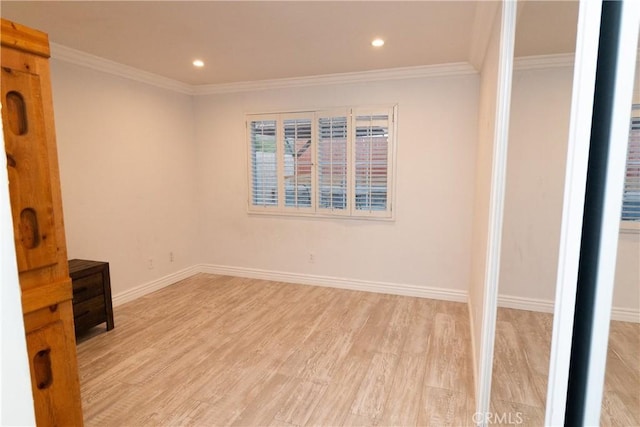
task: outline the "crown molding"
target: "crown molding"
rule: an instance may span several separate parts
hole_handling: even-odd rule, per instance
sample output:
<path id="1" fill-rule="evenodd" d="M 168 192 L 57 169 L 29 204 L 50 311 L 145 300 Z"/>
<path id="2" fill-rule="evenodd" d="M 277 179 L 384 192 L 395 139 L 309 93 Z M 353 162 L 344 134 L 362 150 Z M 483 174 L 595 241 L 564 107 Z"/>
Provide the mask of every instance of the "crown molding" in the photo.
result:
<path id="1" fill-rule="evenodd" d="M 302 77 L 203 85 L 192 85 L 168 78 L 96 56 L 52 42 L 50 43 L 51 55 L 54 59 L 60 60 L 169 90 L 188 95 L 206 95 L 289 88 L 396 80 L 441 77 L 478 74 L 478 72 L 471 64 L 464 62 L 423 66 L 417 66 L 356 72 L 342 73 Z M 545 55 L 518 57 L 514 59 L 514 70 L 525 70 L 566 67 L 572 67 L 574 62 L 574 54 L 553 54 Z"/>
<path id="2" fill-rule="evenodd" d="M 557 54 L 541 55 L 518 57 L 514 58 L 514 70 L 521 70 L 544 69 L 552 68 L 571 67 L 574 65 L 574 53 L 566 53 L 564 54 Z"/>
<path id="3" fill-rule="evenodd" d="M 324 85 L 356 83 L 419 78 L 477 74 L 476 70 L 469 64 L 465 62 L 424 66 L 418 66 L 357 72 L 342 73 L 303 77 L 204 85 L 191 85 L 96 56 L 52 42 L 51 47 L 51 54 L 53 58 L 100 71 L 185 94 L 194 95 L 204 95 L 239 92 Z"/>
<path id="4" fill-rule="evenodd" d="M 110 74 L 162 88 L 185 94 L 194 95 L 194 86 L 168 78 L 96 56 L 52 42 L 50 44 L 52 58 L 56 59 L 93 69 Z"/>
<path id="5" fill-rule="evenodd" d="M 424 66 L 418 66 L 345 73 L 340 73 L 323 75 L 266 80 L 194 86 L 195 95 L 204 95 L 251 91 L 301 87 L 370 82 L 390 80 L 399 80 L 419 78 L 477 74 L 476 70 L 469 64 L 465 62 Z"/>
<path id="6" fill-rule="evenodd" d="M 572 53 L 564 53 L 562 54 L 536 55 L 530 56 L 516 57 L 514 61 L 514 70 L 546 69 L 550 68 L 573 67 L 575 55 Z M 636 56 L 636 63 L 640 66 L 640 48 L 638 48 Z"/>

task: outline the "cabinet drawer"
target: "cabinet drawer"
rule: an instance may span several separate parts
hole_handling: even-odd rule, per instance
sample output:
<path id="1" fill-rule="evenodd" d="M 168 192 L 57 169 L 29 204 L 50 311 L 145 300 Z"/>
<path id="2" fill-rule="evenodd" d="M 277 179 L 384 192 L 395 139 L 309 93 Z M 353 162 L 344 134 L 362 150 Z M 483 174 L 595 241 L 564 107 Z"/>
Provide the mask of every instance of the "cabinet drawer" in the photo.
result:
<path id="1" fill-rule="evenodd" d="M 76 304 L 87 300 L 104 293 L 102 272 L 75 279 L 73 279 L 73 303 Z"/>
<path id="2" fill-rule="evenodd" d="M 106 321 L 107 320 L 104 300 L 103 296 L 98 296 L 80 303 L 74 304 L 73 309 L 75 327 L 76 331 L 84 330 L 90 328 Z"/>
<path id="3" fill-rule="evenodd" d="M 105 322 L 107 331 L 112 330 L 114 326 L 109 270 L 109 266 L 107 262 L 78 259 L 73 259 L 68 261 L 69 269 L 69 274 L 72 280 L 74 317 L 76 337 L 90 329 Z"/>

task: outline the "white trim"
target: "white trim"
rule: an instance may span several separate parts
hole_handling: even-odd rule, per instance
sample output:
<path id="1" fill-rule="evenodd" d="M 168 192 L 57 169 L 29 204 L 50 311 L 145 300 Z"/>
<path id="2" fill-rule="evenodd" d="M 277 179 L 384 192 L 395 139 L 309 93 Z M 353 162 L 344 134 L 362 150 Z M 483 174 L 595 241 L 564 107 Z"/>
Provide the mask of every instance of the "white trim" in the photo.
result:
<path id="1" fill-rule="evenodd" d="M 616 48 L 617 64 L 612 66 L 615 73 L 613 93 L 605 95 L 613 97 L 610 128 L 607 137 L 609 142 L 602 213 L 600 217 L 601 228 L 596 275 L 595 303 L 593 309 L 593 321 L 589 354 L 583 418 L 585 425 L 597 425 L 600 421 L 606 366 L 609 332 L 615 275 L 622 202 L 621 194 L 624 186 L 625 177 L 629 126 L 629 107 L 632 103 L 637 44 L 640 25 L 640 3 L 636 0 L 626 0 L 621 4 L 619 35 Z"/>
<path id="2" fill-rule="evenodd" d="M 500 24 L 500 41 L 497 74 L 496 104 L 489 207 L 488 235 L 484 279 L 483 312 L 481 328 L 480 356 L 478 372 L 479 378 L 476 398 L 477 404 L 476 412 L 483 414 L 489 413 L 493 364 L 494 342 L 495 338 L 501 244 L 502 236 L 507 159 L 509 123 L 513 69 L 517 3 L 515 0 L 502 2 L 502 10 Z M 487 425 L 487 419 L 482 419 L 481 425 Z"/>
<path id="3" fill-rule="evenodd" d="M 554 301 L 545 299 L 527 298 L 508 295 L 500 295 L 498 299 L 498 306 L 504 308 L 508 308 L 546 313 L 554 313 Z M 613 307 L 612 312 L 611 319 L 617 321 L 640 323 L 640 309 L 635 309 L 619 307 Z"/>
<path id="4" fill-rule="evenodd" d="M 185 83 L 113 61 L 52 42 L 51 47 L 51 54 L 52 58 L 162 88 L 189 95 L 205 95 L 313 86 L 370 82 L 392 80 L 441 77 L 478 74 L 476 70 L 471 64 L 464 62 L 393 68 L 358 72 L 340 73 L 301 77 L 202 85 L 193 85 Z M 515 70 L 567 67 L 573 66 L 574 55 L 570 53 L 546 55 L 530 56 L 515 58 L 514 65 Z"/>
<path id="5" fill-rule="evenodd" d="M 514 61 L 514 70 L 521 71 L 521 70 L 544 69 L 567 67 L 572 67 L 574 64 L 575 55 L 572 53 L 565 53 L 561 54 L 537 55 L 531 56 L 517 57 Z"/>
<path id="6" fill-rule="evenodd" d="M 479 390 L 478 364 L 476 348 L 475 330 L 474 319 L 473 306 L 472 301 L 470 297 L 468 297 L 467 302 L 468 313 L 469 319 L 469 324 L 471 341 L 472 359 L 473 370 L 474 390 Z"/>
<path id="7" fill-rule="evenodd" d="M 266 280 L 306 285 L 310 285 L 370 292 L 435 299 L 458 302 L 466 302 L 469 294 L 465 291 L 397 283 L 372 281 L 356 279 L 277 271 L 242 267 L 207 264 L 199 265 L 199 271 L 205 273 Z"/>
<path id="8" fill-rule="evenodd" d="M 418 66 L 355 72 L 289 78 L 216 84 L 194 86 L 195 95 L 205 95 L 289 88 L 339 84 L 370 82 L 390 80 L 401 80 L 419 78 L 466 75 L 477 74 L 476 70 L 469 64 L 465 62 L 422 66 Z"/>
<path id="9" fill-rule="evenodd" d="M 199 264 L 176 272 L 117 294 L 113 298 L 113 304 L 117 306 L 136 299 L 150 293 L 171 285 L 199 273 L 222 275 L 284 282 L 305 285 L 312 285 L 379 293 L 383 293 L 458 302 L 466 302 L 469 307 L 470 322 L 473 331 L 473 316 L 466 291 L 384 282 L 379 282 L 326 276 L 303 274 L 251 268 L 208 264 Z M 554 304 L 553 300 L 520 297 L 508 295 L 501 295 L 497 298 L 499 307 L 546 313 L 554 313 Z M 612 307 L 612 320 L 636 323 L 640 323 L 640 309 Z M 475 349 L 475 341 L 471 346 Z"/>
<path id="10" fill-rule="evenodd" d="M 612 307 L 611 312 L 611 319 L 615 321 L 619 321 L 636 323 L 640 323 L 640 310 L 636 309 L 623 308 L 619 307 Z"/>
<path id="11" fill-rule="evenodd" d="M 113 296 L 113 303 L 115 307 L 121 305 L 200 273 L 232 276 L 290 283 L 304 285 L 310 285 L 369 292 L 434 299 L 439 300 L 458 302 L 467 302 L 469 294 L 465 291 L 388 282 L 380 282 L 355 279 L 276 271 L 243 267 L 208 264 L 198 264 L 119 293 Z"/>
<path id="12" fill-rule="evenodd" d="M 194 86 L 152 73 L 132 67 L 113 61 L 55 43 L 50 43 L 51 57 L 57 60 L 61 60 L 67 62 L 136 81 L 181 93 L 190 95 L 194 95 Z"/>
<path id="13" fill-rule="evenodd" d="M 499 295 L 498 300 L 498 307 L 507 308 L 546 313 L 553 313 L 554 302 L 550 300 L 531 298 L 527 298 L 508 295 Z"/>
<path id="14" fill-rule="evenodd" d="M 402 67 L 358 72 L 340 73 L 311 76 L 263 80 L 201 85 L 192 85 L 142 70 L 55 43 L 51 43 L 51 54 L 52 58 L 111 74 L 189 95 L 205 95 L 263 90 L 338 84 L 342 84 L 435 77 L 466 75 L 477 74 L 476 70 L 467 62 L 450 63 L 422 66 Z"/>
<path id="15" fill-rule="evenodd" d="M 567 154 L 560 242 L 558 260 L 554 314 L 546 404 L 545 425 L 564 425 L 573 328 L 584 205 L 587 168 L 598 48 L 602 0 L 581 0 L 577 28 L 576 48 Z"/>
<path id="16" fill-rule="evenodd" d="M 318 218 L 334 218 L 395 221 L 393 208 L 395 183 L 395 162 L 397 126 L 396 128 L 398 105 L 381 106 L 356 106 L 331 109 L 312 109 L 281 113 L 249 114 L 245 116 L 248 189 L 249 198 L 247 205 L 248 214 L 259 216 L 264 215 Z M 386 210 L 372 210 L 356 209 L 356 139 L 357 117 L 371 115 L 383 115 L 387 117 L 387 127 L 389 131 L 387 142 L 387 182 Z M 321 147 L 318 125 L 319 119 L 328 117 L 346 117 L 347 139 L 346 157 L 347 173 L 346 209 L 321 208 L 318 198 L 320 188 L 319 175 L 319 164 L 316 160 Z M 310 142 L 311 158 L 311 206 L 307 207 L 286 206 L 284 154 L 283 156 L 284 122 L 291 119 L 306 119 L 311 121 L 312 134 Z M 256 122 L 269 122 L 274 121 L 276 125 L 275 146 L 277 189 L 277 205 L 254 205 L 253 148 L 252 132 L 249 124 Z"/>
<path id="17" fill-rule="evenodd" d="M 388 282 L 382 282 L 285 272 L 253 268 L 208 264 L 198 264 L 116 294 L 113 298 L 113 306 L 118 306 L 176 283 L 199 273 L 213 274 L 283 282 L 304 285 L 312 285 L 369 292 L 434 299 L 439 300 L 458 302 L 464 302 L 468 305 L 471 330 L 473 330 L 473 315 L 466 291 Z M 552 300 L 528 298 L 506 295 L 500 295 L 498 299 L 498 307 L 509 308 L 548 313 L 552 313 L 554 304 Z M 640 309 L 613 307 L 612 312 L 612 320 L 640 323 Z M 472 333 L 472 348 L 475 348 L 475 340 Z M 476 367 L 474 362 L 474 373 Z"/>
<path id="18" fill-rule="evenodd" d="M 158 290 L 171 285 L 192 276 L 200 271 L 198 265 L 195 265 L 151 281 L 134 287 L 122 292 L 115 294 L 112 299 L 113 305 L 118 306 L 131 301 Z"/>

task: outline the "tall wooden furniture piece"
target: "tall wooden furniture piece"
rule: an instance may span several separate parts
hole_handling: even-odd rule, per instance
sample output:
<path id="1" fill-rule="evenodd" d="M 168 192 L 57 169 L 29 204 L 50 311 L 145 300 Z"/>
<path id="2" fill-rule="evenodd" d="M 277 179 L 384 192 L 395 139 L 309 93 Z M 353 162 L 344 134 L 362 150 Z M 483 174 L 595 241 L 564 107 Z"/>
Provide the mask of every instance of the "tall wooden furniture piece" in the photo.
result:
<path id="1" fill-rule="evenodd" d="M 79 426 L 83 425 L 74 331 L 71 281 L 69 277 L 63 218 L 48 58 L 50 54 L 48 36 L 43 33 L 3 19 L 0 33 L 1 49 L 1 91 L 2 117 L 16 252 L 22 296 L 22 304 L 37 426 Z"/>

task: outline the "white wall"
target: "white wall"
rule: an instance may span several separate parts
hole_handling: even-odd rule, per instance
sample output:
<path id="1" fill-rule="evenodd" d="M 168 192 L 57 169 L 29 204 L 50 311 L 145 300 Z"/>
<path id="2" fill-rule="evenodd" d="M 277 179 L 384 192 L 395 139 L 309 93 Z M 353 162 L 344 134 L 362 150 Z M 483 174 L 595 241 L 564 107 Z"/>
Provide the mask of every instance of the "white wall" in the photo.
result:
<path id="1" fill-rule="evenodd" d="M 52 77 L 69 257 L 104 259 L 111 263 L 114 295 L 199 263 L 413 285 L 469 292 L 476 334 L 480 328 L 485 260 L 483 256 L 471 257 L 471 224 L 475 222 L 474 253 L 481 253 L 486 244 L 491 153 L 495 106 L 497 31 L 495 27 L 481 77 L 465 76 L 271 90 L 191 97 L 53 59 Z M 399 102 L 399 117 L 396 222 L 384 222 L 249 216 L 246 212 L 247 188 L 244 113 L 285 109 L 330 107 L 357 104 L 381 104 Z M 501 296 L 553 302 L 571 82 L 571 67 L 516 71 L 514 78 L 500 285 Z M 640 303 L 639 234 L 621 234 L 613 306 L 637 310 Z M 308 263 L 308 253 L 314 252 L 315 264 Z M 154 269 L 148 269 L 148 259 L 153 257 Z M 169 262 L 169 252 L 174 252 L 175 262 Z"/>
<path id="2" fill-rule="evenodd" d="M 632 310 L 634 311 L 636 320 L 640 320 L 638 313 L 640 310 L 640 233 L 620 233 L 617 256 L 613 300 L 613 307 Z"/>
<path id="3" fill-rule="evenodd" d="M 193 108 L 192 97 L 53 59 L 51 63 L 52 83 L 66 232 L 69 257 L 101 260 L 110 262 L 112 292 L 115 296 L 131 288 L 195 264 L 197 243 L 197 205 Z M 154 269 L 148 269 L 148 258 L 153 258 Z M 169 251 L 174 251 L 174 262 L 169 261 Z"/>
<path id="4" fill-rule="evenodd" d="M 195 97 L 197 131 L 201 234 L 200 247 L 201 261 L 210 264 L 392 283 L 466 291 L 469 275 L 477 106 L 478 80 L 476 75 L 269 90 Z M 399 112 L 395 211 L 395 222 L 337 219 L 313 219 L 248 215 L 247 210 L 248 188 L 244 113 L 357 105 L 371 105 L 397 103 Z M 315 263 L 308 263 L 309 252 L 314 253 Z"/>
<path id="5" fill-rule="evenodd" d="M 499 292 L 501 296 L 533 299 L 552 305 L 555 294 L 561 220 L 573 70 L 571 66 L 565 67 L 515 71 L 513 84 L 504 222 Z M 620 233 L 613 303 L 614 308 L 639 311 L 640 307 L 640 233 Z"/>
<path id="6" fill-rule="evenodd" d="M 498 77 L 498 64 L 500 44 L 500 11 L 494 20 L 480 76 L 480 95 L 478 107 L 477 148 L 477 155 L 475 165 L 475 177 L 473 215 L 471 271 L 469 286 L 469 304 L 471 312 L 472 336 L 474 347 L 474 357 L 476 372 L 476 399 L 479 399 L 479 365 L 483 351 L 482 346 L 482 327 L 485 314 L 485 280 L 489 226 L 489 207 L 491 187 L 491 171 L 492 167 L 497 99 Z"/>
<path id="7" fill-rule="evenodd" d="M 497 30 L 495 26 L 481 76 L 464 76 L 260 91 L 191 97 L 52 59 L 52 74 L 69 256 L 109 260 L 115 295 L 198 263 L 434 287 L 470 293 L 475 332 L 480 333 L 485 256 L 472 257 L 471 226 L 474 222 L 473 253 L 481 253 L 486 244 L 489 180 L 496 86 Z M 247 187 L 244 113 L 299 108 L 318 108 L 358 104 L 384 104 L 399 102 L 399 121 L 396 222 L 389 222 L 249 216 L 246 212 Z M 571 79 L 571 67 L 516 71 L 514 80 L 500 286 L 502 296 L 553 302 Z M 621 233 L 613 306 L 637 311 L 640 304 L 640 235 Z M 315 264 L 308 263 L 308 253 L 314 252 Z M 148 259 L 153 257 L 154 269 L 148 269 Z M 169 252 L 174 252 L 175 262 L 169 262 Z"/>
<path id="8" fill-rule="evenodd" d="M 572 67 L 514 71 L 513 78 L 508 160 L 499 291 L 501 295 L 550 300 L 554 300 L 559 245 L 572 82 L 573 75 Z"/>

